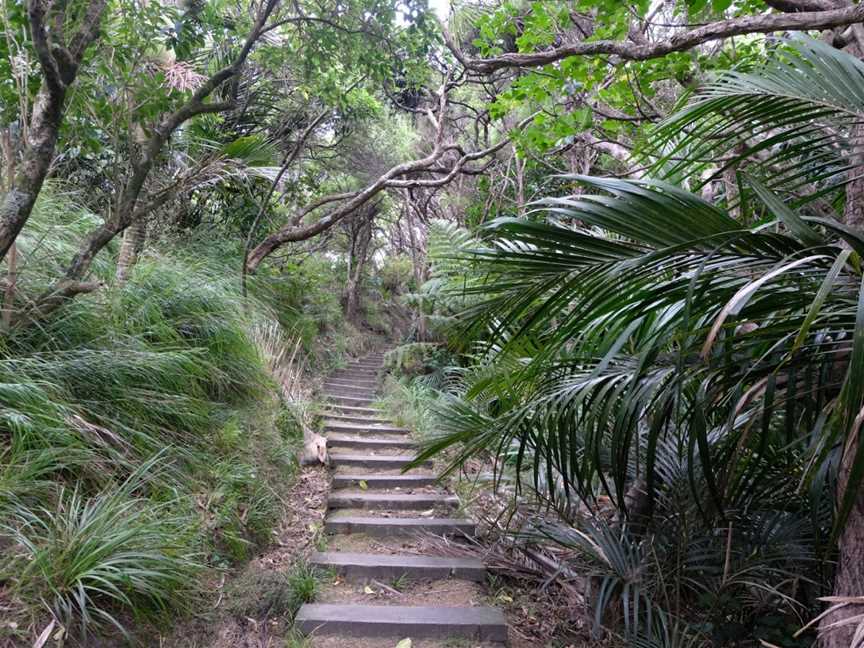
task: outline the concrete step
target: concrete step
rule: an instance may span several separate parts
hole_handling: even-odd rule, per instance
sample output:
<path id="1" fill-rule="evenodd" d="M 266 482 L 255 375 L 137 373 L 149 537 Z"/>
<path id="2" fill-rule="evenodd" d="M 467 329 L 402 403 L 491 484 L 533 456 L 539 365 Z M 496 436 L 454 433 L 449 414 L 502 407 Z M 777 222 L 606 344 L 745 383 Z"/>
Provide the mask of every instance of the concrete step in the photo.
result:
<path id="1" fill-rule="evenodd" d="M 323 384 L 323 388 L 327 391 L 331 391 L 335 393 L 346 393 L 350 396 L 352 392 L 358 392 L 365 396 L 370 395 L 374 395 L 377 390 L 377 387 L 371 387 L 352 385 L 350 384 L 346 385 L 334 383 L 328 381 Z"/>
<path id="2" fill-rule="evenodd" d="M 326 420 L 335 422 L 337 424 L 359 425 L 361 427 L 383 425 L 387 426 L 392 424 L 390 420 L 382 416 L 360 415 L 346 415 L 330 411 L 324 414 Z"/>
<path id="3" fill-rule="evenodd" d="M 479 560 L 471 558 L 436 557 L 400 554 L 396 555 L 331 552 L 316 552 L 311 555 L 309 560 L 311 564 L 333 571 L 349 580 L 361 580 L 372 579 L 387 581 L 405 577 L 413 579 L 441 579 L 452 578 L 480 582 L 484 580 L 486 572 L 484 564 Z"/>
<path id="4" fill-rule="evenodd" d="M 359 434 L 366 433 L 397 434 L 405 435 L 410 434 L 410 429 L 395 426 L 385 423 L 369 423 L 365 424 L 349 423 L 345 423 L 331 419 L 325 419 L 324 424 L 325 430 L 334 432 Z"/>
<path id="5" fill-rule="evenodd" d="M 329 393 L 324 392 L 324 397 L 330 402 L 339 404 L 364 407 L 370 405 L 375 401 L 371 398 L 362 398 L 354 396 L 347 396 L 339 394 Z"/>
<path id="6" fill-rule="evenodd" d="M 329 406 L 329 410 L 341 413 L 344 415 L 359 416 L 382 417 L 384 412 L 376 408 L 359 406 L 333 404 Z"/>
<path id="7" fill-rule="evenodd" d="M 373 605 L 329 604 L 306 604 L 301 607 L 295 619 L 295 627 L 304 634 L 323 635 L 342 635 L 353 638 L 363 637 L 433 639 L 466 639 L 476 641 L 507 642 L 507 624 L 501 611 L 490 607 L 377 606 Z"/>
<path id="8" fill-rule="evenodd" d="M 332 488 L 357 488 L 362 481 L 369 490 L 378 489 L 411 489 L 437 485 L 437 480 L 435 476 L 430 476 L 408 474 L 404 475 L 378 475 L 372 474 L 366 475 L 351 473 L 334 473 L 332 477 Z"/>
<path id="9" fill-rule="evenodd" d="M 415 494 L 355 492 L 349 491 L 340 491 L 330 495 L 328 499 L 328 507 L 332 509 L 345 509 L 424 510 L 440 506 L 457 508 L 460 502 L 456 496 L 430 493 Z"/>
<path id="10" fill-rule="evenodd" d="M 329 533 L 349 534 L 354 533 L 363 533 L 376 537 L 387 537 L 428 533 L 439 535 L 459 535 L 474 536 L 477 527 L 471 520 L 462 518 L 393 518 L 349 516 L 336 516 L 330 515 L 325 520 L 325 531 Z"/>
<path id="11" fill-rule="evenodd" d="M 350 435 L 338 434 L 328 434 L 327 439 L 328 447 L 336 447 L 359 450 L 369 450 L 371 451 L 383 449 L 416 449 L 417 444 L 409 438 L 396 440 L 367 437 L 359 437 Z"/>
<path id="12" fill-rule="evenodd" d="M 333 465 L 337 467 L 342 466 L 369 469 L 401 469 L 407 466 L 414 461 L 416 455 L 378 455 L 335 453 L 329 453 L 330 460 Z M 431 468 L 432 464 L 432 460 L 426 460 L 417 467 Z"/>
<path id="13" fill-rule="evenodd" d="M 379 381 L 372 379 L 340 378 L 335 377 L 331 375 L 328 379 L 325 384 L 346 387 L 357 387 L 373 389 L 377 388 Z"/>

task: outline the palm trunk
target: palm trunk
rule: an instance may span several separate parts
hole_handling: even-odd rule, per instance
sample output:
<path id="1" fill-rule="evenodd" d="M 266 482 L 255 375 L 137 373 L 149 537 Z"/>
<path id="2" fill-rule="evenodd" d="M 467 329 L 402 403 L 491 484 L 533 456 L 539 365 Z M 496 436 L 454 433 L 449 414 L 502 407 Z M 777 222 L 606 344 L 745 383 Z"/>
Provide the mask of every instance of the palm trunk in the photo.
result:
<path id="1" fill-rule="evenodd" d="M 864 489 L 860 489 L 843 531 L 838 540 L 838 562 L 833 593 L 834 597 L 859 597 L 864 595 Z M 864 613 L 864 605 L 850 604 L 824 617 L 820 624 L 819 637 L 821 648 L 848 648 L 853 645 L 853 639 L 858 623 L 854 622 L 832 628 L 830 626 Z M 858 442 L 857 438 L 847 445 L 846 453 L 839 469 L 837 484 L 837 502 L 841 501 L 845 494 Z"/>

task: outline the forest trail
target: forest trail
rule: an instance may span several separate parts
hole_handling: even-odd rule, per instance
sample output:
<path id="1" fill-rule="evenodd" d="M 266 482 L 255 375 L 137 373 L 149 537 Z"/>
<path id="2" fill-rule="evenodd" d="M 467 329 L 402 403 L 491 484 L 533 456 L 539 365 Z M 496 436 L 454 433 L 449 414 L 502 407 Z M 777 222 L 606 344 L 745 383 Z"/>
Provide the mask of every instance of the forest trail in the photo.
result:
<path id="1" fill-rule="evenodd" d="M 334 471 L 326 521 L 327 549 L 311 555 L 311 563 L 334 573 L 316 603 L 303 605 L 296 618 L 297 629 L 312 637 L 312 644 L 318 648 L 358 647 L 390 645 L 410 638 L 414 647 L 456 641 L 506 643 L 508 630 L 502 611 L 482 604 L 485 595 L 479 585 L 485 578 L 485 568 L 480 560 L 443 556 L 428 543 L 429 533 L 456 541 L 475 532 L 474 522 L 459 515 L 459 499 L 437 485 L 430 463 L 403 473 L 402 469 L 413 459 L 416 447 L 409 430 L 395 426 L 373 407 L 383 355 L 373 353 L 332 374 L 324 385 L 328 408 L 325 430 Z"/>

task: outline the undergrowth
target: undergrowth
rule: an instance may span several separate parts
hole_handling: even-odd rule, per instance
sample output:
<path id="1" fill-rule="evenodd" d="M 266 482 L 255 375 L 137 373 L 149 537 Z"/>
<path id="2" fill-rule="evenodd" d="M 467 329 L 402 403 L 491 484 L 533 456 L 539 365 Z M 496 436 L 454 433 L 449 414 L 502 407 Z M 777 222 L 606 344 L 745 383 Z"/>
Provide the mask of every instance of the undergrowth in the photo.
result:
<path id="1" fill-rule="evenodd" d="M 164 624 L 167 616 L 195 606 L 208 575 L 244 562 L 269 541 L 281 511 L 281 492 L 290 484 L 303 431 L 298 421 L 308 404 L 285 397 L 293 392 L 277 385 L 267 345 L 290 346 L 298 327 L 287 330 L 277 322 L 291 323 L 290 309 L 280 311 L 278 296 L 267 304 L 263 278 L 253 295 L 242 298 L 235 272 L 213 257 L 192 264 L 185 254 L 144 254 L 126 285 L 109 287 L 64 306 L 53 319 L 7 335 L 0 343 L 0 602 L 9 621 L 0 627 L 0 641 L 29 643 L 52 621 L 71 642 L 87 645 L 90 637 L 146 629 L 148 619 Z M 70 252 L 74 235 L 44 237 L 59 226 L 57 212 L 68 200 L 42 198 L 30 239 L 21 241 L 33 264 L 30 281 L 36 284 L 53 269 L 49 265 Z M 91 225 L 85 213 L 76 216 L 70 230 Z M 299 331 L 308 341 L 331 325 L 315 325 L 314 331 Z M 111 278 L 111 268 L 99 266 L 100 277 Z M 310 315 L 327 319 L 329 307 Z M 50 238 L 52 250 L 38 249 Z"/>

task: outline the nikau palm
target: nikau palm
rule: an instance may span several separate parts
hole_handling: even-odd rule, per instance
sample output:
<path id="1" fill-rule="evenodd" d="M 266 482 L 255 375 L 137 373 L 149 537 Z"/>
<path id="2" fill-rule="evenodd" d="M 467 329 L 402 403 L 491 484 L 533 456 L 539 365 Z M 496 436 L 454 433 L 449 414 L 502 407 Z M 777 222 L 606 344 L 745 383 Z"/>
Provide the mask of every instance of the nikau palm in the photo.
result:
<path id="1" fill-rule="evenodd" d="M 800 499 L 836 493 L 834 520 L 815 521 L 815 530 L 838 541 L 840 565 L 835 593 L 860 596 L 864 578 L 864 445 L 857 442 L 864 415 L 864 235 L 854 222 L 843 223 L 844 189 L 863 169 L 854 166 L 857 128 L 864 116 L 864 63 L 814 40 L 783 42 L 764 66 L 749 73 L 730 72 L 720 76 L 656 131 L 652 146 L 656 172 L 670 180 L 618 180 L 571 176 L 577 195 L 543 200 L 528 219 L 499 219 L 488 225 L 484 242 L 467 242 L 442 268 L 437 285 L 470 267 L 471 280 L 450 281 L 448 297 L 461 299 L 460 323 L 481 344 L 479 365 L 464 400 L 452 396 L 439 414 L 446 433 L 429 447 L 428 454 L 459 441 L 465 442 L 453 466 L 472 453 L 491 448 L 516 475 L 530 475 L 534 487 L 555 500 L 592 499 L 604 491 L 638 528 L 657 528 L 669 522 L 651 516 L 675 488 L 689 487 L 702 518 L 728 528 L 741 510 L 756 507 L 779 512 L 805 508 L 800 501 L 778 501 L 777 494 Z M 738 191 L 721 207 L 670 183 L 705 177 L 705 168 L 734 171 Z M 823 622 L 825 645 L 851 645 L 854 625 L 829 626 L 851 610 Z M 464 265 L 455 271 L 454 256 Z"/>

